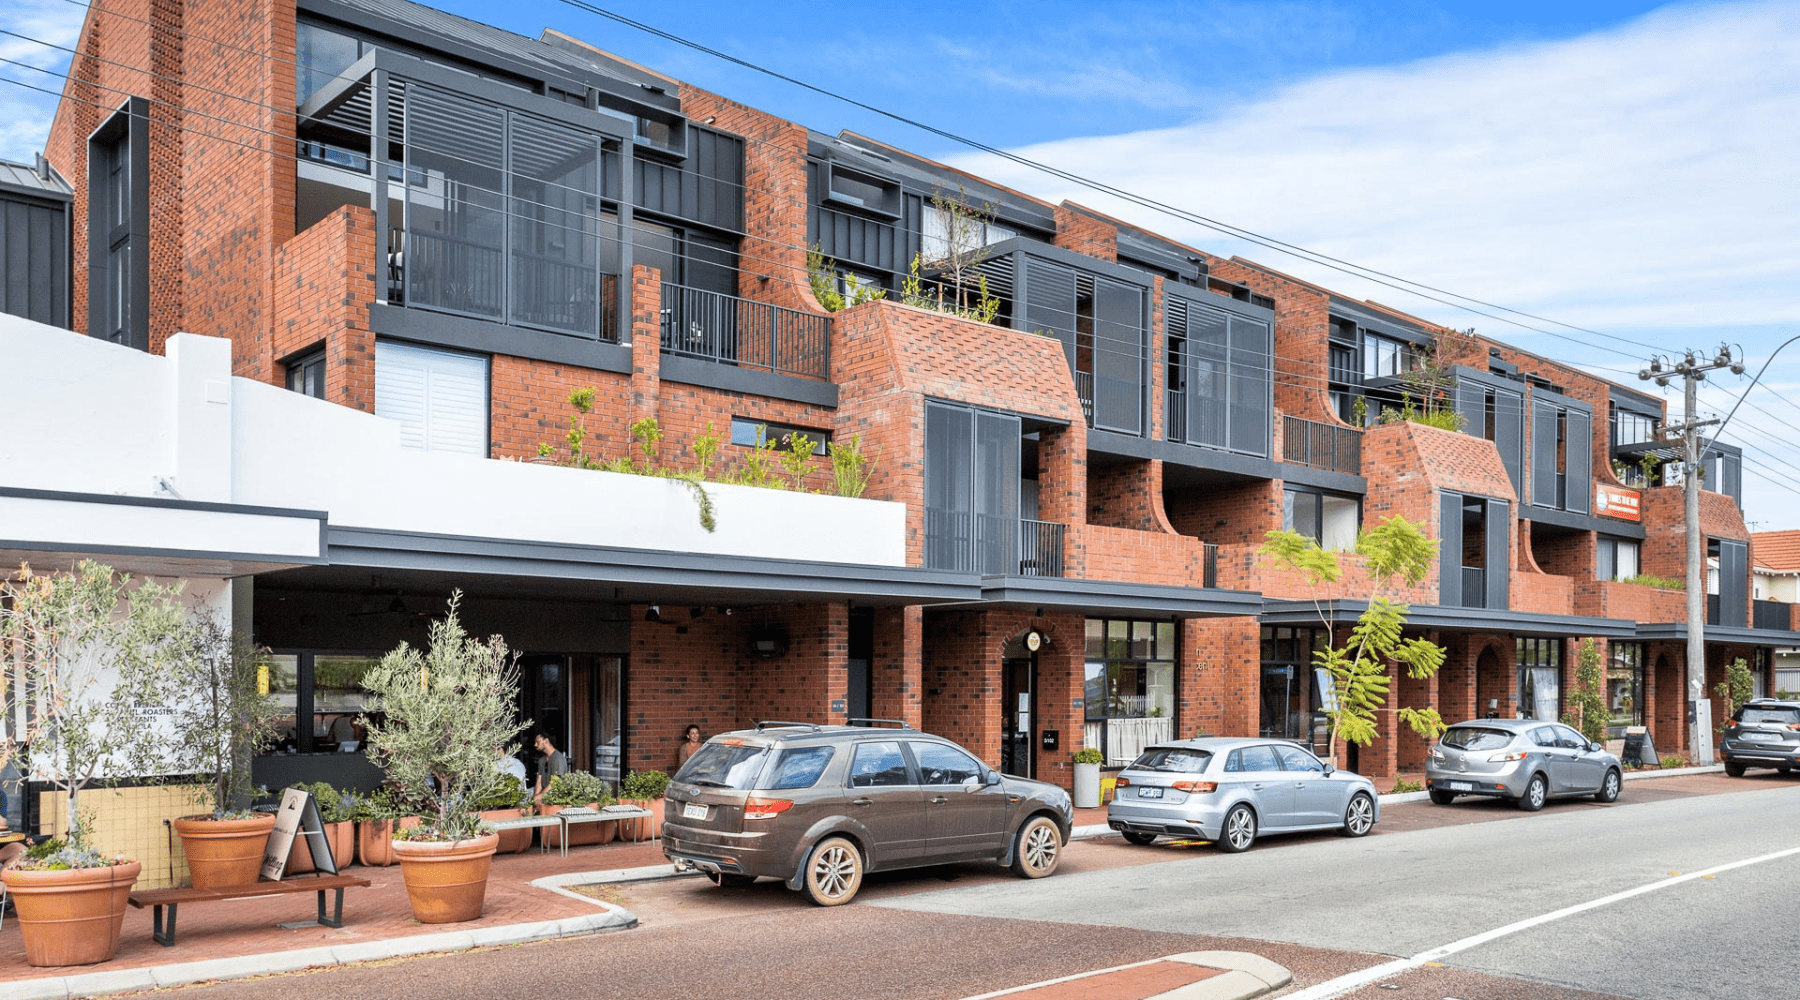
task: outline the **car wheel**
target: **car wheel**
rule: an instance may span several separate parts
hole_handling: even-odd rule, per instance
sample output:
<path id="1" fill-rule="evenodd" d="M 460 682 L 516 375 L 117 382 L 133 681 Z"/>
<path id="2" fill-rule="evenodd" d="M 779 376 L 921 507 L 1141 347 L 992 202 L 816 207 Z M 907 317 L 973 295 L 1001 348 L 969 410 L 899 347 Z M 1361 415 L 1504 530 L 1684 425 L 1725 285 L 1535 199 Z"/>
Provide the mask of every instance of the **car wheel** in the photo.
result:
<path id="1" fill-rule="evenodd" d="M 1229 853 L 1238 853 L 1248 850 L 1254 843 L 1257 832 L 1257 820 L 1254 812 L 1248 805 L 1241 803 L 1232 808 L 1225 818 L 1217 845 L 1220 850 Z"/>
<path id="2" fill-rule="evenodd" d="M 1373 802 L 1367 794 L 1357 793 L 1350 801 L 1346 810 L 1342 831 L 1345 835 L 1355 838 L 1365 836 L 1372 828 L 1375 823 L 1375 812 Z"/>
<path id="3" fill-rule="evenodd" d="M 1454 802 L 1456 795 L 1452 793 L 1434 789 L 1429 792 L 1430 800 L 1433 804 L 1440 805 L 1449 805 Z"/>
<path id="4" fill-rule="evenodd" d="M 829 837 L 816 844 L 807 861 L 805 872 L 805 891 L 813 902 L 822 906 L 834 906 L 848 902 L 857 892 L 863 877 L 863 862 L 859 851 L 853 843 L 843 837 Z"/>
<path id="5" fill-rule="evenodd" d="M 1611 803 L 1618 800 L 1622 784 L 1621 774 L 1616 770 L 1608 769 L 1601 788 L 1595 793 L 1594 800 L 1604 803 Z"/>
<path id="6" fill-rule="evenodd" d="M 1743 777 L 1746 772 L 1746 766 L 1741 764 L 1727 763 L 1723 766 L 1725 774 L 1731 777 Z"/>
<path id="7" fill-rule="evenodd" d="M 1054 873 L 1060 862 L 1062 842 L 1060 831 L 1054 822 L 1047 817 L 1041 815 L 1033 817 L 1020 829 L 1011 870 L 1021 878 L 1034 879 L 1046 877 Z"/>
<path id="8" fill-rule="evenodd" d="M 1543 774 L 1539 773 L 1533 775 L 1528 784 L 1527 788 L 1517 801 L 1518 808 L 1523 811 L 1537 811 L 1543 808 L 1547 799 L 1547 780 Z"/>
<path id="9" fill-rule="evenodd" d="M 757 876 L 740 873 L 722 872 L 707 873 L 709 880 L 716 886 L 723 888 L 739 888 L 749 886 L 757 880 Z"/>
<path id="10" fill-rule="evenodd" d="M 1157 838 L 1156 834 L 1141 833 L 1127 830 L 1120 833 L 1126 841 L 1132 844 L 1139 845 L 1148 845 L 1153 843 Z"/>

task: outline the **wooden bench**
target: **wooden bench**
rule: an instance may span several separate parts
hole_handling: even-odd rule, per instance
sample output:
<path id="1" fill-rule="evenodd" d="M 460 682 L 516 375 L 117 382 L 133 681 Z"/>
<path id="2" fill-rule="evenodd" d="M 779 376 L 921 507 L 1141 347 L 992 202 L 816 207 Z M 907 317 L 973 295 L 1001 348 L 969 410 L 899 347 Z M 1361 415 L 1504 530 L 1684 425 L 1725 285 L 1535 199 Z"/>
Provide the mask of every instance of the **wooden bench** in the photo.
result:
<path id="1" fill-rule="evenodd" d="M 278 881 L 263 881 L 237 886 L 206 889 L 186 888 L 132 892 L 129 896 L 130 905 L 137 908 L 153 907 L 153 938 L 164 947 L 174 947 L 179 904 L 250 898 L 317 891 L 317 923 L 334 928 L 342 928 L 343 890 L 348 887 L 367 887 L 372 884 L 369 879 L 346 875 L 329 875 L 320 877 Z M 335 904 L 328 918 L 326 907 L 326 892 L 335 890 Z M 163 915 L 165 906 L 168 910 L 168 918 L 165 926 Z"/>

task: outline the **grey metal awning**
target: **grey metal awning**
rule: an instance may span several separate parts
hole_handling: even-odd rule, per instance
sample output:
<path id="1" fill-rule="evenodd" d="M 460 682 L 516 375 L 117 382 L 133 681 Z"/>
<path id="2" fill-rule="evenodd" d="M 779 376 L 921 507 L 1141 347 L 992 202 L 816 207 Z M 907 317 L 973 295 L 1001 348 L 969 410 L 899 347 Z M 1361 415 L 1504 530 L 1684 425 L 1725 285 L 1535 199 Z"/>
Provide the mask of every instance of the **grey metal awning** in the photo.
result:
<path id="1" fill-rule="evenodd" d="M 1037 608 L 1084 612 L 1089 614 L 1157 618 L 1180 618 L 1257 615 L 1263 604 L 1261 594 L 1212 588 L 1195 588 L 1054 577 L 988 576 L 981 578 L 981 603 L 994 607 Z"/>
<path id="2" fill-rule="evenodd" d="M 1709 643 L 1791 647 L 1800 647 L 1800 633 L 1787 630 L 1707 625 L 1703 627 L 1703 639 Z M 1686 641 L 1688 633 L 1687 622 L 1659 622 L 1655 623 L 1642 623 L 1637 626 L 1636 637 L 1647 641 Z"/>
<path id="3" fill-rule="evenodd" d="M 1554 637 L 1634 638 L 1638 636 L 1638 624 L 1629 620 L 1572 615 L 1561 615 L 1502 610 L 1413 604 L 1407 614 L 1408 627 L 1460 632 L 1494 632 L 1516 635 Z M 1263 624 L 1315 626 L 1321 622 L 1321 612 L 1333 624 L 1353 624 L 1367 607 L 1368 601 L 1338 600 L 1315 603 L 1311 601 L 1272 600 L 1265 602 L 1261 618 Z"/>

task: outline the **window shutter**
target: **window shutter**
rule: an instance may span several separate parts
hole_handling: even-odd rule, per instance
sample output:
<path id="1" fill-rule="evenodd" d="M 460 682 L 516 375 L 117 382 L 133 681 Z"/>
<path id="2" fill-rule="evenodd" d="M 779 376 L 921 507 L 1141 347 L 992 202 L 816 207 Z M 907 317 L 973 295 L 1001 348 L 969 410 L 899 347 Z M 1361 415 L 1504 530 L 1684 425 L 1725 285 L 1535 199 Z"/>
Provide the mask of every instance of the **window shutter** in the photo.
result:
<path id="1" fill-rule="evenodd" d="M 1485 517 L 1486 609 L 1505 609 L 1509 608 L 1510 554 L 1510 504 L 1504 500 L 1490 498 L 1486 502 Z"/>
<path id="2" fill-rule="evenodd" d="M 1556 507 L 1556 499 L 1558 407 L 1551 403 L 1534 399 L 1532 405 L 1531 447 L 1532 479 L 1532 503 L 1539 506 Z"/>
<path id="3" fill-rule="evenodd" d="M 479 356 L 380 341 L 376 345 L 376 415 L 401 422 L 401 440 L 404 447 L 488 456 L 488 358 Z"/>
<path id="4" fill-rule="evenodd" d="M 1462 514 L 1463 498 L 1460 494 L 1440 492 L 1440 567 L 1439 606 L 1453 607 L 1462 605 Z"/>
<path id="5" fill-rule="evenodd" d="M 1590 412 L 1570 408 L 1567 412 L 1566 471 L 1566 510 L 1583 514 L 1589 513 L 1594 489 L 1592 473 L 1593 444 L 1592 435 L 1592 416 Z"/>

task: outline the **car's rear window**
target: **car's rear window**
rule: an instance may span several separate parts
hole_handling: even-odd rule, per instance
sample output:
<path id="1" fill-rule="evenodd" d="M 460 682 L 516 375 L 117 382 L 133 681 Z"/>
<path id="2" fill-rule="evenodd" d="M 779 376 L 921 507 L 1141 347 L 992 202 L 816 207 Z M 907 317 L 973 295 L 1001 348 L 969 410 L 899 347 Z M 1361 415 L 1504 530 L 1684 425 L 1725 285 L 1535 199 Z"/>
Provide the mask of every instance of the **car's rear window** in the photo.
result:
<path id="1" fill-rule="evenodd" d="M 1789 707 L 1775 707 L 1747 706 L 1742 709 L 1741 722 L 1749 723 L 1786 724 L 1800 723 L 1800 709 Z"/>
<path id="2" fill-rule="evenodd" d="M 834 749 L 830 747 L 805 747 L 785 750 L 782 754 L 767 787 L 772 790 L 809 788 L 815 785 L 833 757 Z"/>
<path id="3" fill-rule="evenodd" d="M 766 760 L 767 748 L 759 745 L 731 742 L 714 742 L 703 745 L 680 769 L 673 780 L 708 787 L 750 791 Z"/>
<path id="4" fill-rule="evenodd" d="M 1441 741 L 1444 745 L 1463 750 L 1485 750 L 1502 748 L 1512 741 L 1514 734 L 1505 730 L 1474 727 L 1453 727 L 1445 732 Z"/>
<path id="5" fill-rule="evenodd" d="M 1130 767 L 1136 769 L 1178 773 L 1202 773 L 1214 755 L 1210 751 L 1188 748 L 1172 748 L 1154 747 L 1145 751 L 1133 761 Z"/>

